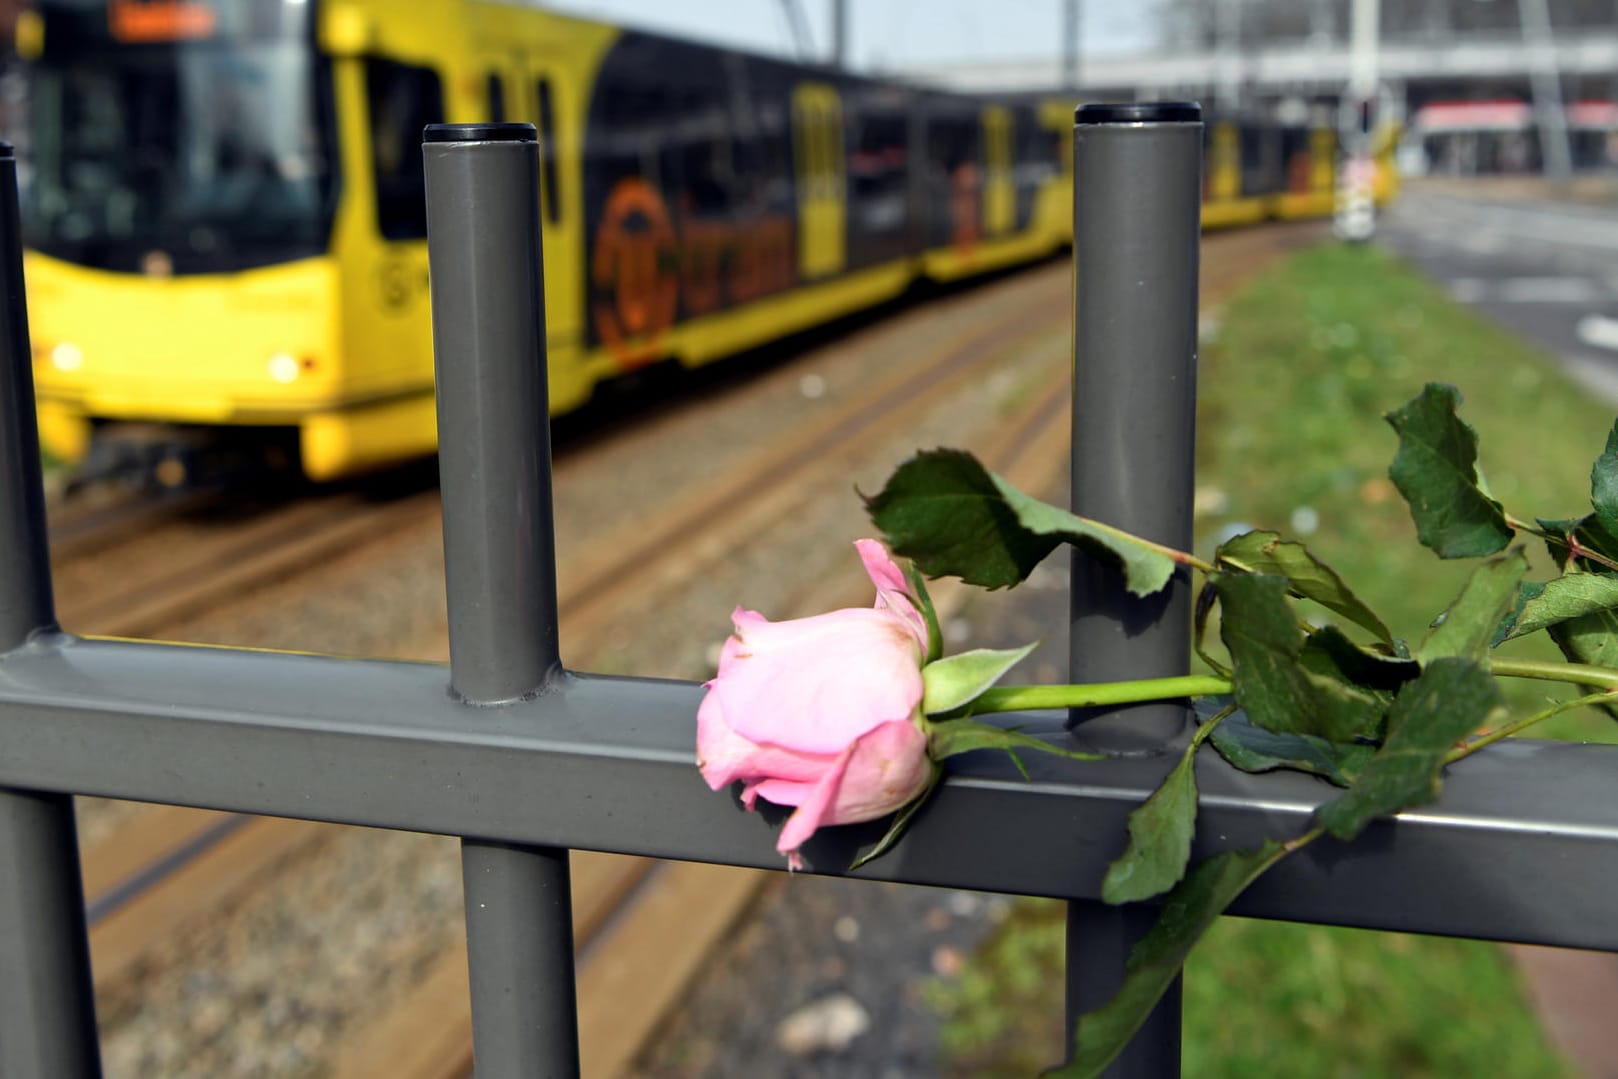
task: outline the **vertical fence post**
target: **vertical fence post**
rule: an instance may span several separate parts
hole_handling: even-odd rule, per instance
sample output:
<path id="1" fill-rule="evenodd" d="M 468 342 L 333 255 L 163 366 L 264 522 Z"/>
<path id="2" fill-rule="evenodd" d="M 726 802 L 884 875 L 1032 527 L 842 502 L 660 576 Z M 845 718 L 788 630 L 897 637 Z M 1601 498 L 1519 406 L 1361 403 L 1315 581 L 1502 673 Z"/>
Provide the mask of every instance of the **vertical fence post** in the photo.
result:
<path id="1" fill-rule="evenodd" d="M 95 1077 L 100 1071 L 81 874 L 72 796 L 0 789 L 0 1079 L 30 1079 L 37 1076 Z M 34 633 L 55 627 L 21 254 L 16 165 L 12 147 L 0 142 L 0 655 L 23 646 Z"/>
<path id="2" fill-rule="evenodd" d="M 1072 457 L 1072 509 L 1182 550 L 1191 546 L 1193 480 L 1202 124 L 1199 106 L 1185 102 L 1081 106 L 1076 113 L 1074 148 L 1074 395 Z M 1183 674 L 1189 670 L 1190 580 L 1182 569 L 1167 590 L 1145 601 L 1128 595 L 1115 568 L 1079 552 L 1073 556 L 1070 675 L 1078 682 Z M 1067 957 L 1069 1045 L 1076 1016 L 1108 1000 L 1119 983 L 1130 946 L 1151 926 L 1154 911 L 1084 902 L 1069 905 Z M 1076 737 L 1115 752 L 1151 752 L 1184 729 L 1190 710 L 1174 702 L 1075 713 L 1072 720 Z M 1107 1075 L 1162 1076 L 1179 1074 L 1180 991 L 1178 980 Z"/>
<path id="3" fill-rule="evenodd" d="M 429 125 L 424 135 L 429 254 L 453 693 L 469 706 L 497 706 L 539 693 L 560 668 L 544 337 L 537 142 L 531 124 Z M 568 851 L 466 839 L 462 845 L 476 1068 L 481 1079 L 576 1075 L 579 1068 Z"/>

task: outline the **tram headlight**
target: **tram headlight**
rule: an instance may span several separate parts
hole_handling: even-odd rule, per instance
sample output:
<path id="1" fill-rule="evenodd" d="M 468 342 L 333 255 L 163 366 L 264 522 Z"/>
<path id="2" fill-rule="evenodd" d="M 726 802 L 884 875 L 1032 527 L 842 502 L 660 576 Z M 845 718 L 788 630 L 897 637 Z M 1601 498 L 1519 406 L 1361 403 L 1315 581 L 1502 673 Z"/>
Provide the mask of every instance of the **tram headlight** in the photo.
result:
<path id="1" fill-rule="evenodd" d="M 300 374 L 301 366 L 297 358 L 285 353 L 280 353 L 271 357 L 268 362 L 268 371 L 271 378 L 278 383 L 289 384 L 297 380 Z"/>
<path id="2" fill-rule="evenodd" d="M 50 360 L 53 366 L 63 372 L 72 372 L 77 370 L 83 365 L 83 357 L 82 350 L 74 344 L 65 342 L 55 345 L 50 352 Z"/>

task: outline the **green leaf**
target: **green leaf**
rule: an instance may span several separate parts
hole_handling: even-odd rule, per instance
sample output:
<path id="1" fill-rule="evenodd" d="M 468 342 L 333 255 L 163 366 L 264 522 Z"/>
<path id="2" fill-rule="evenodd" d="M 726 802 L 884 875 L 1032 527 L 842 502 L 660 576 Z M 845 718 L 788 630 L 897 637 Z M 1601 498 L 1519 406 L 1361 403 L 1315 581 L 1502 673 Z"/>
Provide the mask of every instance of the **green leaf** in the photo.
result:
<path id="1" fill-rule="evenodd" d="M 1147 899 L 1170 889 L 1183 877 L 1190 854 L 1197 809 L 1197 788 L 1194 769 L 1194 757 L 1198 743 L 1193 743 L 1154 793 L 1130 814 L 1128 825 L 1129 841 L 1123 854 L 1110 865 L 1102 886 L 1102 899 L 1114 905 Z"/>
<path id="2" fill-rule="evenodd" d="M 1506 709 L 1496 681 L 1481 664 L 1461 657 L 1441 657 L 1428 664 L 1420 676 L 1401 690 L 1389 715 L 1387 736 L 1383 746 L 1348 791 L 1318 809 L 1317 821 L 1338 838 L 1353 839 L 1374 819 L 1433 801 L 1439 794 L 1444 757 L 1468 734 L 1503 717 Z"/>
<path id="3" fill-rule="evenodd" d="M 1548 632 L 1566 658 L 1573 662 L 1606 667 L 1618 666 L 1618 611 L 1602 610 L 1568 619 L 1549 627 Z"/>
<path id="4" fill-rule="evenodd" d="M 1610 610 L 1592 613 L 1562 622 L 1548 628 L 1547 632 L 1566 658 L 1572 662 L 1604 666 L 1618 665 L 1618 613 Z M 1597 707 L 1613 718 L 1618 719 L 1618 705 L 1600 702 Z"/>
<path id="5" fill-rule="evenodd" d="M 1489 646 L 1494 648 L 1515 636 L 1521 635 L 1514 631 L 1528 604 L 1542 595 L 1546 586 L 1545 583 L 1528 581 L 1520 583 L 1517 597 L 1497 627 Z"/>
<path id="6" fill-rule="evenodd" d="M 1249 884 L 1288 853 L 1288 845 L 1268 840 L 1258 850 L 1223 852 L 1198 864 L 1168 896 L 1154 926 L 1131 950 L 1122 986 L 1104 1006 L 1080 1016 L 1071 1062 L 1046 1074 L 1068 1079 L 1091 1079 L 1100 1075 L 1136 1033 L 1184 964 L 1194 945 L 1217 917 Z"/>
<path id="7" fill-rule="evenodd" d="M 1014 665 L 1028 655 L 1038 646 L 1037 642 L 1019 649 L 1005 650 L 976 649 L 928 663 L 922 670 L 924 686 L 923 712 L 930 716 L 949 711 L 971 702 L 989 688 Z"/>
<path id="8" fill-rule="evenodd" d="M 1501 622 L 1510 612 L 1518 597 L 1520 583 L 1527 570 L 1526 557 L 1520 547 L 1501 557 L 1488 561 L 1474 570 L 1458 596 L 1433 627 L 1416 651 L 1416 658 L 1424 665 L 1438 658 L 1450 655 L 1479 660 L 1486 654 Z"/>
<path id="9" fill-rule="evenodd" d="M 959 718 L 935 722 L 926 720 L 924 728 L 929 734 L 929 755 L 935 762 L 957 754 L 983 749 L 1001 749 L 1013 754 L 1019 749 L 1031 749 L 1072 759 L 1090 761 L 1106 759 L 1104 755 L 1066 749 L 1031 735 L 968 718 Z"/>
<path id="10" fill-rule="evenodd" d="M 1342 744 L 1376 732 L 1390 697 L 1355 684 L 1338 666 L 1327 643 L 1307 636 L 1287 600 L 1288 583 L 1284 578 L 1244 573 L 1218 573 L 1211 577 L 1219 593 L 1222 611 L 1221 634 L 1233 664 L 1234 697 L 1254 723 L 1273 732 L 1311 734 Z"/>
<path id="11" fill-rule="evenodd" d="M 1607 438 L 1604 450 L 1594 463 L 1591 474 L 1591 500 L 1596 517 L 1607 532 L 1618 534 L 1618 423 L 1615 423 Z"/>
<path id="12" fill-rule="evenodd" d="M 943 777 L 943 768 L 933 761 L 928 782 L 921 792 L 897 813 L 887 831 L 872 849 L 856 858 L 849 866 L 849 870 L 855 870 L 883 855 L 896 844 L 908 827 L 917 812 L 928 800 Z"/>
<path id="13" fill-rule="evenodd" d="M 1340 614 L 1374 634 L 1381 640 L 1391 642 L 1391 635 L 1384 623 L 1353 593 L 1331 568 L 1321 562 L 1301 543 L 1283 541 L 1277 532 L 1255 531 L 1238 536 L 1222 545 L 1217 552 L 1217 561 L 1253 573 L 1284 577 L 1289 581 L 1294 592 Z"/>
<path id="14" fill-rule="evenodd" d="M 1482 488 L 1476 468 L 1477 438 L 1475 431 L 1455 414 L 1460 395 L 1452 386 L 1429 383 L 1417 397 L 1385 417 L 1398 434 L 1400 446 L 1390 469 L 1390 476 L 1408 504 L 1421 543 L 1443 558 L 1474 557 L 1496 553 L 1509 543 L 1514 534 L 1499 503 L 1489 497 Z"/>
<path id="15" fill-rule="evenodd" d="M 943 645 L 943 637 L 936 611 L 927 588 L 925 577 L 911 559 L 901 559 L 900 563 L 911 592 L 916 599 L 918 607 L 923 616 L 928 634 L 928 648 L 925 663 L 932 663 L 941 657 Z"/>
<path id="16" fill-rule="evenodd" d="M 956 450 L 942 449 L 920 453 L 899 467 L 878 494 L 865 500 L 867 510 L 895 553 L 914 559 L 922 571 L 931 576 L 957 576 L 967 583 L 992 589 L 1019 584 L 1061 542 L 1071 543 L 1111 560 L 1123 569 L 1127 589 L 1140 597 L 1159 591 L 1173 575 L 1174 560 L 1157 547 L 1110 526 L 1078 516 L 1028 496 L 982 466 L 971 454 Z"/>
<path id="17" fill-rule="evenodd" d="M 1572 619 L 1618 609 L 1618 577 L 1593 573 L 1570 573 L 1542 584 L 1529 582 L 1522 586 L 1519 606 L 1513 617 L 1503 620 L 1500 641 L 1521 637 Z"/>
<path id="18" fill-rule="evenodd" d="M 1375 746 L 1363 744 L 1337 745 L 1317 737 L 1297 734 L 1280 734 L 1265 730 L 1251 723 L 1244 713 L 1237 712 L 1211 733 L 1210 740 L 1223 758 L 1236 768 L 1251 773 L 1260 773 L 1285 768 L 1317 775 L 1338 786 L 1348 787 L 1376 753 Z"/>
<path id="19" fill-rule="evenodd" d="M 1401 641 L 1395 640 L 1389 648 L 1394 654 L 1361 647 L 1333 626 L 1328 625 L 1309 634 L 1308 649 L 1326 653 L 1337 669 L 1358 686 L 1373 690 L 1384 690 L 1391 694 L 1419 674 L 1420 666 L 1408 654 Z"/>

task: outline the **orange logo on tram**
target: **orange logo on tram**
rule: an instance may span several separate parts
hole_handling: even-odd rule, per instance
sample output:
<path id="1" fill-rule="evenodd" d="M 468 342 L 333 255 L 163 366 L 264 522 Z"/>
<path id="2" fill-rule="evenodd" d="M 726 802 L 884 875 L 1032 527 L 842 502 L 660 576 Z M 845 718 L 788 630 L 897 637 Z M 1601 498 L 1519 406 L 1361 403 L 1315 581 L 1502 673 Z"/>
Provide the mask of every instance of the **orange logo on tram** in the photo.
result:
<path id="1" fill-rule="evenodd" d="M 601 339 L 625 369 L 640 366 L 659 357 L 662 337 L 676 320 L 679 286 L 675 231 L 663 199 L 651 185 L 637 176 L 618 181 L 609 195 L 597 231 L 591 263 L 591 278 L 600 295 L 592 304 L 592 320 Z"/>
<path id="2" fill-rule="evenodd" d="M 178 41 L 211 37 L 216 30 L 216 14 L 209 5 L 191 0 L 110 0 L 108 7 L 109 29 L 115 40 L 129 44 Z"/>

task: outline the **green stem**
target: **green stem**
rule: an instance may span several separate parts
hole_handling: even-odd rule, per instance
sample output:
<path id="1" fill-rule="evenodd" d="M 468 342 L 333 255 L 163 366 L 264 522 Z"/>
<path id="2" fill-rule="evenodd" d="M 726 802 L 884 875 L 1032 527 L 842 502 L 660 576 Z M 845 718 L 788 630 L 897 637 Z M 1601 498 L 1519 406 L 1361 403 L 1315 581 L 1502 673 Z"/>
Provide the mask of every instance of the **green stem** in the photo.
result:
<path id="1" fill-rule="evenodd" d="M 1561 546 L 1569 551 L 1571 556 L 1583 558 L 1618 572 L 1618 562 L 1590 549 L 1579 542 L 1575 536 L 1551 532 L 1517 519 L 1506 513 L 1505 518 L 1508 526 Z"/>
<path id="2" fill-rule="evenodd" d="M 1123 540 L 1167 557 L 1176 564 L 1191 566 L 1207 574 L 1215 572 L 1217 567 L 1191 553 L 1150 540 L 1105 523 L 1087 518 L 1080 518 L 1091 525 Z"/>
<path id="3" fill-rule="evenodd" d="M 990 688 L 971 702 L 969 706 L 972 715 L 998 712 L 1116 705 L 1231 693 L 1232 685 L 1228 679 L 1203 675 L 1189 675 L 1120 682 L 1071 685 L 1044 685 L 997 687 Z"/>
<path id="4" fill-rule="evenodd" d="M 1606 691 L 1556 703 L 1540 711 L 1505 724 L 1479 735 L 1451 752 L 1445 759 L 1446 764 L 1461 760 L 1481 749 L 1519 733 L 1543 721 L 1575 708 L 1598 703 L 1610 697 Z"/>
<path id="5" fill-rule="evenodd" d="M 1238 705 L 1234 701 L 1200 724 L 1189 745 L 1187 751 L 1188 755 L 1195 752 L 1207 739 L 1219 725 L 1237 711 Z"/>
<path id="6" fill-rule="evenodd" d="M 1544 680 L 1599 687 L 1610 692 L 1618 693 L 1618 669 L 1575 663 L 1513 659 L 1494 657 L 1487 662 L 1491 672 L 1499 676 Z"/>

